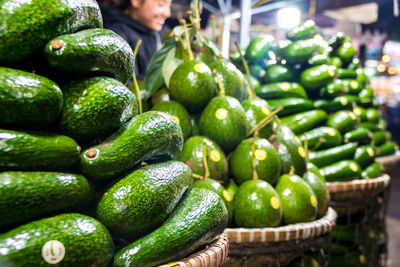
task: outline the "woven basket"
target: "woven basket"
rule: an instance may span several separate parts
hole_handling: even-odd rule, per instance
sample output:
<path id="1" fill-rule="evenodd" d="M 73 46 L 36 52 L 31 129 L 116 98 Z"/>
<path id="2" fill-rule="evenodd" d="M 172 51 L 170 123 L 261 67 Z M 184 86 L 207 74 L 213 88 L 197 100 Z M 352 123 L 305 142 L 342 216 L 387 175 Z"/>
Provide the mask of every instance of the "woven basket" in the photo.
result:
<path id="1" fill-rule="evenodd" d="M 216 241 L 202 250 L 189 256 L 188 257 L 175 262 L 171 262 L 167 264 L 158 266 L 161 267 L 203 267 L 207 266 L 212 267 L 216 267 L 220 266 L 227 261 L 229 245 L 227 236 L 224 232 Z"/>
<path id="2" fill-rule="evenodd" d="M 224 231 L 228 236 L 230 246 L 228 262 L 222 266 L 276 266 L 278 261 L 281 266 L 287 263 L 300 256 L 303 251 L 317 243 L 325 242 L 325 240 L 317 238 L 325 236 L 332 231 L 335 226 L 336 216 L 336 212 L 330 207 L 325 216 L 315 221 L 307 223 L 301 223 L 272 228 L 228 228 Z"/>
<path id="3" fill-rule="evenodd" d="M 396 153 L 392 155 L 380 157 L 376 158 L 376 161 L 383 165 L 384 169 L 384 170 L 386 173 L 390 171 L 395 168 L 397 164 L 400 160 L 400 151 L 396 151 Z"/>
<path id="4" fill-rule="evenodd" d="M 375 197 L 386 189 L 390 183 L 390 175 L 384 174 L 381 176 L 376 178 L 370 179 L 360 179 L 344 182 L 327 182 L 326 185 L 331 197 L 331 205 L 337 212 L 339 216 L 346 214 L 353 213 L 365 207 L 366 203 L 371 200 L 371 198 Z"/>

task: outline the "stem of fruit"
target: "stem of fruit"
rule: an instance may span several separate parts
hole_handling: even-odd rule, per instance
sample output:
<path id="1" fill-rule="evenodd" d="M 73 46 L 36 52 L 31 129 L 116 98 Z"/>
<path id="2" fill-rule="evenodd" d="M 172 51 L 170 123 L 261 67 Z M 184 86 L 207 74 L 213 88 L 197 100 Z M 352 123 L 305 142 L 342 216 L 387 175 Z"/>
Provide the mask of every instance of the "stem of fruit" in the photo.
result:
<path id="1" fill-rule="evenodd" d="M 203 155 L 202 159 L 205 171 L 204 177 L 205 181 L 207 178 L 208 180 L 210 176 L 207 160 L 207 149 L 206 140 L 204 140 L 203 143 Z"/>
<path id="2" fill-rule="evenodd" d="M 134 87 L 136 94 L 136 95 L 138 102 L 138 113 L 141 114 L 142 112 L 142 100 L 140 94 L 140 89 L 137 80 L 137 78 L 134 71 L 132 74 L 132 75 Z M 143 40 L 139 39 L 135 47 L 134 52 L 134 58 L 136 61 L 138 51 L 140 46 Z"/>
<path id="3" fill-rule="evenodd" d="M 188 30 L 185 19 L 180 19 L 180 24 L 181 22 L 184 28 L 184 32 L 185 38 L 187 45 L 187 47 L 186 48 L 189 56 L 189 60 L 193 60 L 194 59 L 191 47 L 189 35 Z"/>
<path id="4" fill-rule="evenodd" d="M 200 15 L 202 7 L 201 0 L 196 0 L 194 3 L 194 7 L 195 23 L 194 22 L 195 30 L 195 35 L 197 36 L 200 31 L 200 22 L 201 20 Z"/>
<path id="5" fill-rule="evenodd" d="M 234 42 L 234 43 L 238 51 L 247 75 L 247 88 L 249 96 L 248 100 L 249 99 L 253 99 L 257 96 L 256 95 L 254 91 L 254 88 L 252 88 L 250 80 L 250 71 L 247 63 L 242 52 L 238 43 L 236 39 Z M 249 90 L 250 87 L 250 91 Z M 251 91 L 251 93 L 249 92 Z"/>
<path id="6" fill-rule="evenodd" d="M 251 155 L 252 170 L 253 174 L 252 176 L 252 180 L 257 180 L 259 179 L 256 167 L 255 150 L 254 139 L 256 138 L 252 138 L 251 147 L 252 157 Z"/>
<path id="7" fill-rule="evenodd" d="M 211 15 L 212 32 L 212 41 L 214 41 L 215 43 L 216 37 L 216 26 L 215 15 Z"/>
<path id="8" fill-rule="evenodd" d="M 275 115 L 280 111 L 284 108 L 283 107 L 279 107 L 272 112 L 263 119 L 255 126 L 250 130 L 247 136 L 249 137 L 250 136 L 257 131 L 258 131 L 264 127 L 268 124 L 273 120 Z"/>
<path id="9" fill-rule="evenodd" d="M 219 89 L 219 96 L 225 96 L 225 89 L 222 83 L 218 73 L 217 70 L 214 69 L 213 72 L 217 80 L 217 84 Z"/>

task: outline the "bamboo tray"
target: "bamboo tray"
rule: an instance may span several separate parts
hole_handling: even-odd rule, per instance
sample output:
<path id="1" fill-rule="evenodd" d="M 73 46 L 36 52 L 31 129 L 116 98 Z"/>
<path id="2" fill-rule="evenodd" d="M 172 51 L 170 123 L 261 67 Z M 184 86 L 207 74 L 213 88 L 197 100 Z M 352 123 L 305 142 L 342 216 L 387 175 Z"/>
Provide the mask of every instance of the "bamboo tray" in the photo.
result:
<path id="1" fill-rule="evenodd" d="M 383 165 L 385 173 L 386 172 L 388 172 L 395 168 L 397 164 L 400 160 L 400 151 L 396 151 L 396 153 L 395 154 L 376 158 L 376 161 Z"/>
<path id="2" fill-rule="evenodd" d="M 216 267 L 220 266 L 227 261 L 229 246 L 227 235 L 224 232 L 219 238 L 210 245 L 205 248 L 204 249 L 185 258 L 175 262 L 171 262 L 167 264 L 161 265 L 158 267 Z"/>
<path id="3" fill-rule="evenodd" d="M 316 245 L 321 246 L 323 242 L 327 242 L 326 238 L 335 227 L 337 214 L 332 208 L 329 208 L 325 216 L 312 222 L 294 224 L 285 226 L 270 228 L 228 228 L 224 231 L 228 236 L 230 246 L 228 262 L 224 266 L 230 267 L 239 266 L 277 266 L 277 263 L 283 265 L 288 263 L 299 256 L 310 247 Z"/>

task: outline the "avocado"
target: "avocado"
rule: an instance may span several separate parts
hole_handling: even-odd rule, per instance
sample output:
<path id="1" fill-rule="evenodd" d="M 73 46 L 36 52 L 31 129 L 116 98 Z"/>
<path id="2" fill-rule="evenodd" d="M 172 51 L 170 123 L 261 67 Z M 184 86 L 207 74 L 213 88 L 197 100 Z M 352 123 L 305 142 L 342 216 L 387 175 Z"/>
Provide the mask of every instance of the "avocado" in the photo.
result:
<path id="1" fill-rule="evenodd" d="M 60 88 L 52 81 L 44 77 L 31 73 L 15 69 L 0 67 L 0 124 L 3 127 L 13 128 L 50 129 L 58 120 L 62 110 L 63 102 L 63 94 Z"/>
<path id="2" fill-rule="evenodd" d="M 64 105 L 59 125 L 60 132 L 73 138 L 79 142 L 86 143 L 97 138 L 101 139 L 110 135 L 115 132 L 134 116 L 138 113 L 138 103 L 134 94 L 123 84 L 113 78 L 102 76 L 100 77 L 92 77 L 74 81 L 62 87 L 64 95 Z"/>
<path id="3" fill-rule="evenodd" d="M 69 73 L 81 76 L 98 76 L 102 75 L 114 78 L 124 84 L 126 84 L 134 71 L 134 56 L 131 48 L 127 41 L 111 30 L 107 29 L 96 28 L 83 30 L 75 33 L 58 36 L 47 42 L 45 46 L 44 53 L 48 64 L 53 68 L 62 71 L 64 74 Z"/>
<path id="4" fill-rule="evenodd" d="M 340 182 L 344 181 L 348 181 L 359 178 L 361 176 L 361 172 L 362 170 L 358 163 L 352 160 L 343 160 L 324 167 L 320 169 L 321 173 L 325 178 L 327 182 L 333 182 L 340 181 Z"/>
<path id="5" fill-rule="evenodd" d="M 372 102 L 374 98 L 374 90 L 371 88 L 365 88 L 361 90 L 358 95 L 360 99 L 360 101 L 363 105 L 367 105 L 371 103 L 373 103 Z"/>
<path id="6" fill-rule="evenodd" d="M 317 175 L 312 172 L 308 171 L 303 176 L 303 178 L 306 182 L 311 188 L 313 192 L 314 192 L 318 202 L 318 206 L 317 217 L 319 218 L 325 215 L 326 212 L 329 206 L 330 196 L 324 181 L 321 180 Z"/>
<path id="7" fill-rule="evenodd" d="M 173 117 L 167 113 L 155 111 L 149 111 L 140 114 L 134 117 L 126 124 L 115 133 L 98 145 L 86 149 L 81 155 L 81 169 L 83 173 L 88 179 L 97 180 L 103 180 L 110 179 L 132 169 L 138 164 L 144 161 L 158 158 L 169 159 L 173 159 L 181 152 L 184 141 L 181 128 Z"/>
<path id="8" fill-rule="evenodd" d="M 355 70 L 351 69 L 339 68 L 338 71 L 338 78 L 341 79 L 356 79 L 357 77 L 357 72 Z"/>
<path id="9" fill-rule="evenodd" d="M 230 170 L 237 184 L 240 185 L 253 178 L 253 169 L 252 158 L 254 157 L 256 170 L 259 179 L 267 182 L 272 185 L 276 183 L 281 171 L 280 160 L 278 153 L 268 140 L 263 138 L 249 138 L 242 141 L 233 152 L 230 161 Z M 254 155 L 251 146 L 254 141 Z"/>
<path id="10" fill-rule="evenodd" d="M 384 171 L 384 167 L 378 162 L 373 162 L 364 169 L 362 170 L 361 177 L 364 178 L 375 178 L 379 175 Z"/>
<path id="11" fill-rule="evenodd" d="M 292 175 L 284 174 L 279 179 L 275 189 L 278 194 L 281 201 L 282 207 L 283 219 L 283 223 L 287 224 L 291 224 L 303 222 L 308 222 L 312 221 L 316 218 L 318 209 L 318 201 L 312 189 L 300 176 L 296 175 Z"/>
<path id="12" fill-rule="evenodd" d="M 359 127 L 347 133 L 346 132 L 343 136 L 343 139 L 344 143 L 352 142 L 356 142 L 360 144 L 370 144 L 373 139 L 373 132 L 365 128 L 361 128 Z"/>
<path id="13" fill-rule="evenodd" d="M 150 164 L 142 167 L 134 171 L 121 179 L 105 192 L 98 204 L 96 214 L 97 219 L 106 226 L 115 238 L 121 238 L 129 240 L 134 240 L 151 232 L 161 225 L 169 216 L 184 194 L 192 184 L 192 173 L 189 167 L 182 162 L 174 161 L 167 161 L 162 163 Z"/>
<path id="14" fill-rule="evenodd" d="M 30 172 L 8 171 L 0 173 L 0 201 L 3 205 L 0 205 L 0 228 L 18 223 L 20 223 L 57 212 L 91 206 L 94 197 L 94 193 L 86 178 L 81 175 L 69 173 L 49 172 Z"/>
<path id="15" fill-rule="evenodd" d="M 276 82 L 278 83 L 274 83 L 264 84 L 260 86 L 255 88 L 255 92 L 258 97 L 268 100 L 273 99 L 286 98 L 290 97 L 303 98 L 307 99 L 307 95 L 305 90 L 300 84 L 293 82 Z"/>
<path id="16" fill-rule="evenodd" d="M 73 33 L 82 29 L 95 28 L 102 28 L 102 16 L 97 2 L 93 0 L 81 1 L 66 1 L 62 0 L 46 1 L 39 0 L 27 1 L 4 0 L 2 2 L 0 16 L 0 25 L 2 25 L 2 29 L 0 33 L 0 65 L 9 64 L 22 60 L 43 48 L 50 39 L 63 34 Z"/>
<path id="17" fill-rule="evenodd" d="M 357 52 L 355 48 L 352 46 L 351 42 L 347 42 L 347 41 L 340 46 L 338 48 L 336 52 L 337 56 L 346 64 L 350 63 Z"/>
<path id="18" fill-rule="evenodd" d="M 397 144 L 390 140 L 383 143 L 383 144 L 378 147 L 377 151 L 377 155 L 380 156 L 385 156 L 394 154 L 398 149 L 398 148 Z"/>
<path id="19" fill-rule="evenodd" d="M 192 127 L 190 119 L 190 115 L 187 111 L 183 105 L 176 101 L 164 101 L 153 106 L 152 110 L 165 112 L 173 116 L 180 126 L 182 130 L 183 136 L 186 139 L 190 137 L 191 135 Z"/>
<path id="20" fill-rule="evenodd" d="M 228 219 L 228 213 L 224 203 L 220 197 L 215 193 L 209 190 L 201 188 L 192 188 L 184 197 L 164 224 L 149 234 L 126 246 L 116 253 L 113 266 L 117 267 L 124 266 L 152 266 L 182 258 L 212 242 L 218 235 L 222 233 L 227 225 Z"/>
<path id="21" fill-rule="evenodd" d="M 310 162 L 314 164 L 318 167 L 320 168 L 334 163 L 341 160 L 348 159 L 353 159 L 355 155 L 355 153 L 357 149 L 358 143 L 352 142 L 346 144 L 340 145 L 326 149 L 317 151 L 313 151 L 309 153 L 309 158 Z"/>
<path id="22" fill-rule="evenodd" d="M 191 135 L 193 136 L 200 135 L 200 129 L 199 122 L 201 114 L 202 113 L 193 113 L 195 114 L 190 114 L 190 118 L 191 128 Z"/>
<path id="23" fill-rule="evenodd" d="M 281 118 L 281 121 L 282 125 L 288 126 L 295 134 L 302 134 L 307 131 L 312 129 L 324 122 L 325 122 L 327 118 L 327 114 L 324 110 L 318 109 L 314 110 L 306 111 L 295 114 Z"/>
<path id="24" fill-rule="evenodd" d="M 282 217 L 282 211 L 281 202 L 277 193 L 273 187 L 267 182 L 260 180 L 248 180 L 239 187 L 234 199 L 234 216 L 235 222 L 238 227 L 251 228 L 255 228 L 274 227 L 280 225 Z"/>
<path id="25" fill-rule="evenodd" d="M 272 35 L 268 35 L 264 34 L 266 35 L 261 35 L 251 40 L 246 50 L 245 57 L 251 65 L 254 64 L 258 64 L 262 65 L 264 60 L 267 59 L 271 59 L 271 58 L 270 54 L 273 53 L 273 43 L 275 39 Z"/>
<path id="26" fill-rule="evenodd" d="M 332 56 L 328 62 L 328 64 L 334 66 L 338 68 L 341 68 L 343 64 L 342 60 L 340 60 L 342 59 L 336 56 Z"/>
<path id="27" fill-rule="evenodd" d="M 354 154 L 354 161 L 355 161 L 363 168 L 364 168 L 373 163 L 376 155 L 375 154 L 375 150 L 373 146 L 369 145 L 364 145 L 362 146 L 358 146 Z"/>
<path id="28" fill-rule="evenodd" d="M 251 75 L 244 74 L 244 79 L 247 80 L 248 83 L 250 87 L 254 89 L 255 88 L 259 86 L 260 84 L 260 83 L 257 78 L 253 76 L 250 74 Z"/>
<path id="29" fill-rule="evenodd" d="M 269 105 L 273 111 L 279 107 L 283 107 L 283 109 L 277 113 L 277 115 L 282 116 L 286 116 L 314 109 L 314 105 L 312 100 L 301 98 L 290 97 L 288 98 L 284 98 L 278 99 L 268 100 Z"/>
<path id="30" fill-rule="evenodd" d="M 263 67 L 262 67 L 258 65 L 250 65 L 249 67 L 250 75 L 256 78 L 259 82 L 259 83 L 263 83 L 265 78 L 266 72 Z"/>
<path id="31" fill-rule="evenodd" d="M 380 113 L 377 109 L 373 108 L 367 108 L 366 111 L 366 118 L 367 122 L 378 123 L 380 118 L 381 118 L 381 114 Z"/>
<path id="32" fill-rule="evenodd" d="M 325 183 L 326 181 L 325 182 L 325 177 L 321 174 L 320 170 L 317 166 L 310 162 L 308 162 L 307 165 L 307 172 L 311 172 L 315 174 L 319 179 Z"/>
<path id="33" fill-rule="evenodd" d="M 203 109 L 208 103 L 217 93 L 217 86 L 212 72 L 206 64 L 197 60 L 188 60 L 180 64 L 174 71 L 170 79 L 169 89 L 170 91 L 170 96 L 181 104 L 191 113 L 197 112 Z"/>
<path id="34" fill-rule="evenodd" d="M 98 221 L 88 216 L 75 213 L 67 213 L 31 222 L 17 227 L 7 232 L 0 234 L 0 263 L 6 263 L 6 266 L 47 266 L 57 264 L 57 266 L 75 266 L 79 267 L 96 266 L 107 267 L 111 261 L 114 253 L 114 246 L 111 235 L 105 227 Z"/>
<path id="35" fill-rule="evenodd" d="M 293 41 L 298 40 L 302 40 L 312 38 L 318 33 L 317 28 L 314 21 L 312 20 L 306 20 L 306 21 L 295 27 L 287 31 L 285 35 L 288 39 Z"/>
<path id="36" fill-rule="evenodd" d="M 391 133 L 389 131 L 385 131 L 379 130 L 380 131 L 376 131 L 372 132 L 372 136 L 371 145 L 378 146 L 379 146 L 386 142 L 386 141 L 390 141 L 392 137 Z"/>
<path id="37" fill-rule="evenodd" d="M 0 170 L 38 171 L 63 171 L 70 170 L 75 164 L 79 162 L 79 157 L 81 149 L 74 139 L 67 136 L 47 132 L 29 131 L 17 131 L 0 129 Z"/>
<path id="38" fill-rule="evenodd" d="M 317 66 L 311 67 L 303 71 L 300 75 L 300 84 L 306 88 L 306 89 L 313 90 L 317 90 L 322 87 L 326 85 L 334 79 L 337 72 L 336 67 L 331 65 L 319 65 Z"/>
<path id="39" fill-rule="evenodd" d="M 200 120 L 200 128 L 202 133 L 216 142 L 226 152 L 232 151 L 242 140 L 246 138 L 248 131 L 248 124 L 247 124 L 245 111 L 238 100 L 229 96 L 217 96 L 211 100 L 203 111 Z"/>
<path id="40" fill-rule="evenodd" d="M 335 128 L 340 132 L 343 133 L 353 130 L 356 127 L 357 123 L 357 117 L 353 112 L 349 111 L 341 110 L 342 111 L 338 111 L 331 115 L 327 122 L 327 126 Z M 358 126 L 361 127 L 361 125 Z"/>
<path id="41" fill-rule="evenodd" d="M 271 112 L 268 104 L 265 100 L 258 98 L 255 99 L 248 99 L 241 102 L 241 104 L 244 109 L 246 113 L 246 117 L 249 128 L 248 127 L 249 131 L 255 127 L 264 119 L 268 116 L 270 116 Z M 265 126 L 257 130 L 260 137 L 264 138 L 268 138 L 272 133 L 272 123 L 270 123 Z"/>
<path id="42" fill-rule="evenodd" d="M 319 65 L 328 64 L 329 60 L 329 57 L 327 55 L 323 54 L 318 54 L 309 58 L 307 62 L 309 66 L 315 66 Z"/>
<path id="43" fill-rule="evenodd" d="M 293 80 L 295 75 L 294 74 L 292 69 L 286 65 L 279 65 L 277 64 L 270 67 L 266 70 L 266 73 L 264 79 L 266 83 L 284 82 L 288 82 Z"/>
<path id="44" fill-rule="evenodd" d="M 292 43 L 285 47 L 283 55 L 284 59 L 289 63 L 294 64 L 301 64 L 307 62 L 317 50 L 318 48 L 317 44 L 314 39 L 307 39 L 305 40 L 297 40 L 292 42 Z"/>
<path id="45" fill-rule="evenodd" d="M 321 127 L 315 128 L 306 132 L 299 136 L 298 137 L 304 146 L 307 139 L 308 148 L 311 150 L 317 150 L 329 148 L 337 146 L 342 143 L 342 136 L 335 128 L 323 126 Z"/>

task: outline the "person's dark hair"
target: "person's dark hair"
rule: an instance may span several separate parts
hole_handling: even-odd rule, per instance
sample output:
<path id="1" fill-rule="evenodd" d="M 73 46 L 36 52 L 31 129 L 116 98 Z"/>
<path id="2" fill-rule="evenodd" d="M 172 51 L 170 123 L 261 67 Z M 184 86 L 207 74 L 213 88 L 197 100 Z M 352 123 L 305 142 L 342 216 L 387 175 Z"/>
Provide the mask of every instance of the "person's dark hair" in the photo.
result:
<path id="1" fill-rule="evenodd" d="M 129 0 L 119 0 L 118 2 L 120 3 L 116 5 L 121 9 L 124 10 L 130 6 L 131 5 L 131 1 Z"/>

